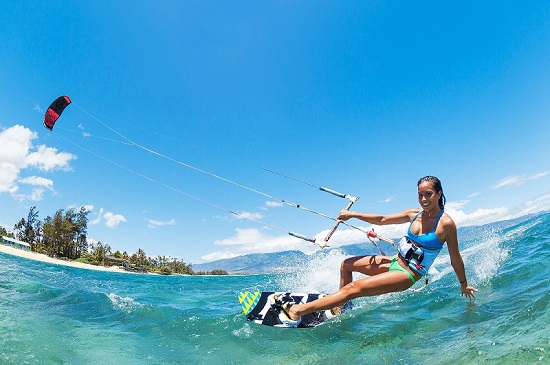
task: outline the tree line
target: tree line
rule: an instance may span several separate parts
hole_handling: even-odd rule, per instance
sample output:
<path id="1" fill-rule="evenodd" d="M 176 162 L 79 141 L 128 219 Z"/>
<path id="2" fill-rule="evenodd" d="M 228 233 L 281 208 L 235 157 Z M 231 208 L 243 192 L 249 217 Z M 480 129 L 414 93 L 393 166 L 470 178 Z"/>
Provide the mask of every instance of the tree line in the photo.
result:
<path id="1" fill-rule="evenodd" d="M 112 264 L 123 266 L 126 270 L 140 272 L 154 272 L 167 275 L 172 274 L 186 274 L 190 275 L 203 274 L 223 275 L 228 273 L 220 269 L 205 273 L 195 273 L 190 265 L 181 260 L 159 256 L 155 258 L 149 257 L 141 248 L 131 255 L 126 252 L 113 251 L 109 244 L 100 242 L 89 244 L 87 238 L 88 211 L 82 206 L 77 212 L 73 208 L 66 210 L 58 209 L 53 216 L 48 216 L 41 221 L 35 205 L 29 211 L 27 218 L 22 218 L 14 227 L 14 234 L 9 232 L 4 228 L 0 226 L 0 234 L 26 242 L 30 245 L 31 251 L 45 254 L 51 257 L 96 265 L 108 266 Z"/>

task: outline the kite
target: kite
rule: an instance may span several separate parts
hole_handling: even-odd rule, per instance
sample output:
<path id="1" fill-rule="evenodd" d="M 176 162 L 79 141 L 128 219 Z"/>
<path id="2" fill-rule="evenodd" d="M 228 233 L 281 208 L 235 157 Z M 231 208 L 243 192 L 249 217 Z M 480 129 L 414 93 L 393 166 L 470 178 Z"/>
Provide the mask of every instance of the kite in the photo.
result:
<path id="1" fill-rule="evenodd" d="M 54 125 L 64 110 L 71 102 L 70 98 L 67 96 L 61 96 L 54 100 L 49 107 L 44 117 L 44 125 L 48 130 L 53 130 Z"/>

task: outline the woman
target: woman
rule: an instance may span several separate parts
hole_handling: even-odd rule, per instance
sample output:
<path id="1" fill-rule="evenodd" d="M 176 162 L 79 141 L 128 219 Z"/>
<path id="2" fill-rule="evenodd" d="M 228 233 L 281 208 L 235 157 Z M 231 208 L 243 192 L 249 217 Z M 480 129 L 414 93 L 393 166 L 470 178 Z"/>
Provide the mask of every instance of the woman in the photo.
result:
<path id="1" fill-rule="evenodd" d="M 286 297 L 272 297 L 272 304 L 280 309 L 279 317 L 287 326 L 298 326 L 301 316 L 312 312 L 324 310 L 327 316 L 331 316 L 348 301 L 358 297 L 371 296 L 406 290 L 427 273 L 430 266 L 446 242 L 452 265 L 461 287 L 461 293 L 468 298 L 474 298 L 476 289 L 468 285 L 463 262 L 458 245 L 456 225 L 450 216 L 444 213 L 445 196 L 439 179 L 428 175 L 418 181 L 418 200 L 422 209 L 409 209 L 397 214 L 383 215 L 360 213 L 343 210 L 337 218 L 342 221 L 355 218 L 374 225 L 382 225 L 410 223 L 407 235 L 399 242 L 398 253 L 393 256 L 359 256 L 346 259 L 341 263 L 340 290 L 310 303 L 296 304 Z M 353 282 L 352 272 L 358 272 L 369 276 Z"/>

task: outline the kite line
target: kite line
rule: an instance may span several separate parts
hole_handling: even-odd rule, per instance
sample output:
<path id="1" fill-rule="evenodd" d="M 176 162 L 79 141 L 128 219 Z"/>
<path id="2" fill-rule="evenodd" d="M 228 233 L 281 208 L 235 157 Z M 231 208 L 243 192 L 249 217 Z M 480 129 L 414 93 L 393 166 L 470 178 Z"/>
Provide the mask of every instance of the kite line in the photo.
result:
<path id="1" fill-rule="evenodd" d="M 376 238 L 393 245 L 393 241 L 379 235 L 372 231 L 368 231 L 318 211 L 305 207 L 300 204 L 287 200 L 283 199 L 234 181 L 200 168 L 194 166 L 171 157 L 137 143 L 111 127 L 90 113 L 79 106 L 74 105 L 80 110 L 88 116 L 123 139 L 124 141 L 115 140 L 102 137 L 94 137 L 135 147 L 154 155 L 193 170 L 263 196 L 289 206 L 309 212 L 334 221 L 336 222 L 325 238 L 323 243 L 318 243 L 315 238 L 308 238 L 307 236 L 284 229 L 262 221 L 257 220 L 247 215 L 243 215 L 178 189 L 145 175 L 121 165 L 96 153 L 85 148 L 55 133 L 68 142 L 101 159 L 118 167 L 136 175 L 193 199 L 211 206 L 225 211 L 240 218 L 243 218 L 254 222 L 288 234 L 295 237 L 317 244 L 322 248 L 326 247 L 329 240 L 340 224 L 342 224 L 365 233 L 373 245 L 383 254 L 385 254 L 372 238 Z M 59 96 L 50 106 L 44 118 L 44 124 L 46 128 L 52 131 L 55 123 L 67 105 L 72 103 L 68 96 Z M 341 198 L 347 199 L 349 202 L 345 209 L 349 209 L 359 198 L 301 180 L 267 168 L 262 168 L 266 171 L 295 181 L 315 188 L 319 190 Z M 87 138 L 92 135 L 86 134 Z"/>

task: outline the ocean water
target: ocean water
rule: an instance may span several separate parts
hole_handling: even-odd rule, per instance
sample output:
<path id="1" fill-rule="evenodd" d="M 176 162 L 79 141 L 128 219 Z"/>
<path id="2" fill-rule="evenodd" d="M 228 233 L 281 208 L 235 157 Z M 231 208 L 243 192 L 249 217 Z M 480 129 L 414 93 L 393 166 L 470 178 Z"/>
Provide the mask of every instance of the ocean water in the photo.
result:
<path id="1" fill-rule="evenodd" d="M 140 275 L 100 272 L 47 264 L 0 253 L 0 364 L 317 364 L 550 364 L 550 214 L 545 214 L 500 231 L 478 228 L 473 239 L 460 241 L 470 283 L 479 289 L 476 300 L 470 301 L 460 296 L 460 290 L 445 248 L 433 267 L 428 287 L 418 292 L 409 291 L 356 300 L 353 312 L 316 328 L 298 330 L 274 328 L 247 323 L 235 295 L 241 290 L 311 291 L 330 292 L 337 289 L 339 263 L 345 257 L 335 250 L 315 261 L 304 262 L 298 271 L 279 275 L 221 276 L 217 277 Z"/>

